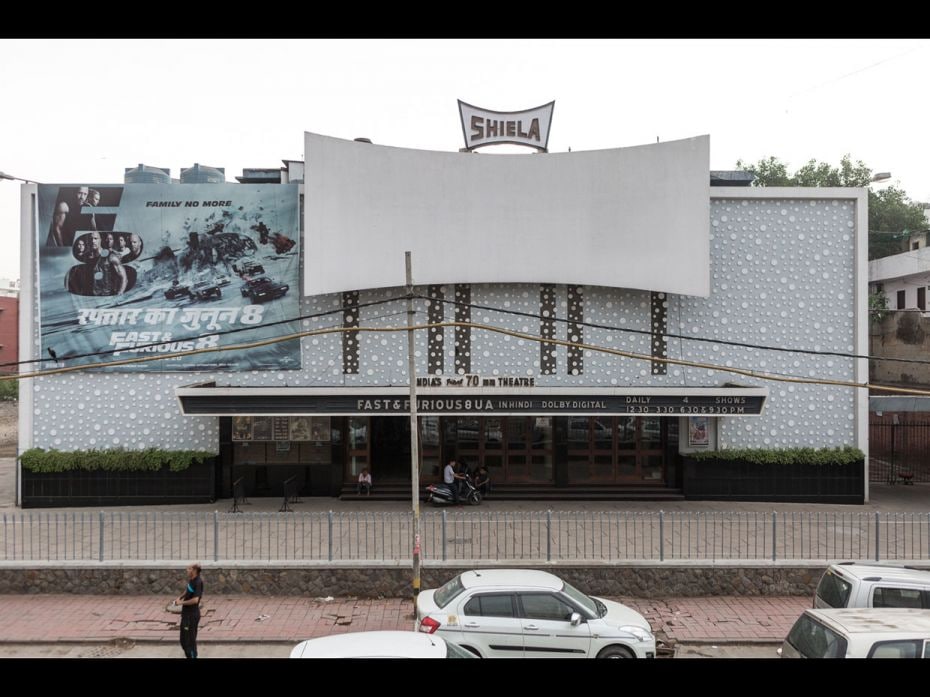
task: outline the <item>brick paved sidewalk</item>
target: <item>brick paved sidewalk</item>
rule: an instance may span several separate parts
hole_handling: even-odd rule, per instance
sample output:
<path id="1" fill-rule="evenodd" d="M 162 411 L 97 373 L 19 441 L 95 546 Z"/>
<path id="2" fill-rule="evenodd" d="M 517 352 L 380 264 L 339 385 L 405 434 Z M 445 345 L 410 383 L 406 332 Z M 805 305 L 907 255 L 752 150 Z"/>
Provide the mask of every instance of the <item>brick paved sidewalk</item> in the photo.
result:
<path id="1" fill-rule="evenodd" d="M 647 618 L 659 637 L 673 643 L 736 643 L 781 642 L 804 610 L 812 606 L 811 597 L 769 597 L 717 596 L 694 598 L 669 598 L 657 600 L 629 599 L 618 599 L 637 610 Z"/>
<path id="2" fill-rule="evenodd" d="M 198 641 L 275 641 L 290 642 L 337 633 L 385 629 L 412 629 L 412 601 L 405 599 L 376 600 L 339 598 L 330 601 L 291 596 L 257 597 L 239 595 L 206 597 Z M 178 616 L 165 612 L 164 607 L 172 598 L 147 596 L 11 595 L 0 595 L 0 642 L 9 643 L 89 641 L 96 642 L 124 638 L 140 641 L 177 641 Z M 643 613 L 661 639 L 679 643 L 748 643 L 781 641 L 802 611 L 812 603 L 808 597 L 713 597 L 652 600 L 616 598 Z"/>

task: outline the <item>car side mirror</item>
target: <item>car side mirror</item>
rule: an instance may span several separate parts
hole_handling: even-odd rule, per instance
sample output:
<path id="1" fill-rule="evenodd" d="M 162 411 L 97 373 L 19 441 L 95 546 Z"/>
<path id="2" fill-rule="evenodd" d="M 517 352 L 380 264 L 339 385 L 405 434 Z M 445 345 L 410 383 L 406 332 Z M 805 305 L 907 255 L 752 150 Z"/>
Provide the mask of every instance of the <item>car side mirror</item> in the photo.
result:
<path id="1" fill-rule="evenodd" d="M 578 612 L 573 612 L 570 616 L 570 622 L 572 626 L 577 626 L 582 622 L 582 617 Z"/>

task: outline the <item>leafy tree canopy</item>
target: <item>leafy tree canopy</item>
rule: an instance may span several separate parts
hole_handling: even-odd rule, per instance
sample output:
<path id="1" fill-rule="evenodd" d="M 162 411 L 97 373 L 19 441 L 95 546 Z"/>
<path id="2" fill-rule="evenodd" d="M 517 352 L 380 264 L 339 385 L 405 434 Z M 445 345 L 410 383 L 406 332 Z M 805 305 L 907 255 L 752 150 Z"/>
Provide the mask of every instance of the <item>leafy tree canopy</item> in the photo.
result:
<path id="1" fill-rule="evenodd" d="M 869 190 L 869 258 L 874 259 L 906 251 L 903 247 L 903 241 L 914 232 L 928 229 L 922 207 L 909 199 L 904 190 L 889 185 L 878 191 Z M 863 161 L 853 162 L 848 154 L 841 159 L 839 168 L 813 159 L 790 175 L 787 165 L 776 157 L 765 158 L 753 164 L 737 160 L 736 168 L 751 173 L 755 176 L 753 186 L 867 187 L 871 183 L 873 172 Z"/>

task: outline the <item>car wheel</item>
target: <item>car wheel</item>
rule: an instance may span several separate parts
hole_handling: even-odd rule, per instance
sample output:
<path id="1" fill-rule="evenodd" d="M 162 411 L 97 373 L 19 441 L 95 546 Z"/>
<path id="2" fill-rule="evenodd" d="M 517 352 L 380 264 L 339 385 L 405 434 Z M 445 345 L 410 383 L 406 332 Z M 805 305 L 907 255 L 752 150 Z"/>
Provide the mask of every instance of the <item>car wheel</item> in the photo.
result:
<path id="1" fill-rule="evenodd" d="M 633 652 L 628 648 L 620 646 L 608 646 L 597 654 L 597 658 L 611 658 L 615 659 L 622 658 L 635 658 Z"/>

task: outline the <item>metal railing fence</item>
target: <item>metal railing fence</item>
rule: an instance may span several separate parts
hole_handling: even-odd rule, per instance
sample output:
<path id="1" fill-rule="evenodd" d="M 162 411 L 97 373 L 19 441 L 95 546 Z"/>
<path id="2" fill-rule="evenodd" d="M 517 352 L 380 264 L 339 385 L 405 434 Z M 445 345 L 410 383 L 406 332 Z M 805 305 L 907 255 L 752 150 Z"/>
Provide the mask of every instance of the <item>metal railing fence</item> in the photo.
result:
<path id="1" fill-rule="evenodd" d="M 425 512 L 421 517 L 421 555 L 425 562 L 570 562 L 653 561 L 658 562 L 740 560 L 755 562 L 787 560 L 930 560 L 930 513 L 810 512 L 560 512 L 556 511 L 492 512 Z M 73 561 L 96 562 L 125 561 L 294 561 L 379 563 L 409 561 L 413 544 L 411 512 L 296 512 L 284 513 L 102 512 L 17 512 L 0 514 L 0 561 Z"/>

